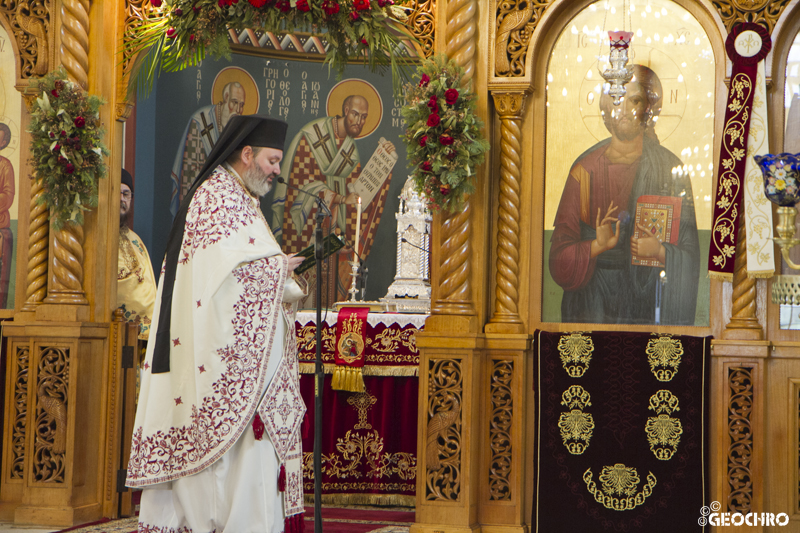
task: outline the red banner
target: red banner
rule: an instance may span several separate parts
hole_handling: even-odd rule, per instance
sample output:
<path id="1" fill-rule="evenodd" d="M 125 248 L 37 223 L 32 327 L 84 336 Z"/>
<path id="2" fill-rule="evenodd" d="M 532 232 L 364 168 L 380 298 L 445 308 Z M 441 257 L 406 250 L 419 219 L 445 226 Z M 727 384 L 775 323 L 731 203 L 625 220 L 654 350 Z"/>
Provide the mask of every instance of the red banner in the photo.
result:
<path id="1" fill-rule="evenodd" d="M 726 110 L 718 170 L 718 179 L 708 266 L 710 277 L 730 281 L 733 277 L 736 248 L 743 206 L 745 167 L 753 97 L 755 89 L 758 62 L 766 57 L 771 48 L 771 42 L 768 30 L 759 24 L 747 22 L 738 25 L 731 31 L 726 41 L 726 51 L 733 65 Z"/>
<path id="2" fill-rule="evenodd" d="M 333 389 L 355 392 L 364 392 L 364 383 L 362 369 L 365 363 L 365 354 L 368 307 L 342 307 L 338 314 L 336 330 L 336 348 L 334 355 L 336 365 L 331 385 Z"/>

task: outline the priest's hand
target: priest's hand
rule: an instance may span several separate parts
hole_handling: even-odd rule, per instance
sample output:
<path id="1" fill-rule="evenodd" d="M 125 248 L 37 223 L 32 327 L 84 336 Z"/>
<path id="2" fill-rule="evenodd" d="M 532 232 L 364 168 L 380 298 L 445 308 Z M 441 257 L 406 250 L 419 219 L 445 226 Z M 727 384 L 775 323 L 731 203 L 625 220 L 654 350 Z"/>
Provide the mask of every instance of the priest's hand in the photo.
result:
<path id="1" fill-rule="evenodd" d="M 596 220 L 596 239 L 591 242 L 591 257 L 595 257 L 600 254 L 615 247 L 619 239 L 619 219 L 613 216 L 614 211 L 618 210 L 618 206 L 614 206 L 612 200 L 604 217 L 601 220 L 601 212 L 599 208 L 598 209 Z"/>
<path id="2" fill-rule="evenodd" d="M 652 232 L 640 224 L 636 224 L 641 236 L 640 238 L 631 237 L 631 254 L 644 258 L 652 258 L 656 259 L 662 263 L 665 263 L 666 250 L 662 243 L 656 238 Z"/>
<path id="3" fill-rule="evenodd" d="M 297 267 L 305 261 L 305 257 L 294 254 L 287 254 L 289 270 L 293 272 Z"/>

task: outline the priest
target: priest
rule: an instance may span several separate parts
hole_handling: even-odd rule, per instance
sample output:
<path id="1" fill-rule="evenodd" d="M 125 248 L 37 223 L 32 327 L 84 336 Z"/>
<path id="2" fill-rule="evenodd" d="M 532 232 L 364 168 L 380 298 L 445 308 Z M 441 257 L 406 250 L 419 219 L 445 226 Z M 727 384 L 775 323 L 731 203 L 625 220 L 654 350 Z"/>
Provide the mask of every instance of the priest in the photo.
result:
<path id="1" fill-rule="evenodd" d="M 279 172 L 287 124 L 268 117 L 253 115 L 232 117 L 181 205 L 171 230 L 159 287 L 151 338 L 145 359 L 128 471 L 127 486 L 143 488 L 138 531 L 190 531 L 194 533 L 292 533 L 302 530 L 303 503 L 300 425 L 306 409 L 300 396 L 297 351 L 294 330 L 295 303 L 305 294 L 291 274 L 304 258 L 282 254 L 260 210 L 259 198 L 267 193 Z"/>

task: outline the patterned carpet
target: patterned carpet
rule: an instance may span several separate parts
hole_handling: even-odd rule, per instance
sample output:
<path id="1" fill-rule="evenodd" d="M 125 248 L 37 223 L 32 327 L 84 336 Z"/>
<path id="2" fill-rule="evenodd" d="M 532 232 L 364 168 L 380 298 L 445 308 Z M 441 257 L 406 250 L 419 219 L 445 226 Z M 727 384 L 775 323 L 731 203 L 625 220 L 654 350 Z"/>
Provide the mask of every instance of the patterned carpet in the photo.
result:
<path id="1" fill-rule="evenodd" d="M 329 506 L 323 506 L 323 523 L 325 533 L 409 533 L 409 527 L 415 517 L 413 511 L 406 508 L 388 508 L 384 509 L 372 507 L 344 508 Z M 137 533 L 137 517 L 131 517 L 72 529 L 62 530 L 62 532 L 77 533 Z M 314 533 L 313 508 L 307 507 L 305 522 L 306 533 Z"/>

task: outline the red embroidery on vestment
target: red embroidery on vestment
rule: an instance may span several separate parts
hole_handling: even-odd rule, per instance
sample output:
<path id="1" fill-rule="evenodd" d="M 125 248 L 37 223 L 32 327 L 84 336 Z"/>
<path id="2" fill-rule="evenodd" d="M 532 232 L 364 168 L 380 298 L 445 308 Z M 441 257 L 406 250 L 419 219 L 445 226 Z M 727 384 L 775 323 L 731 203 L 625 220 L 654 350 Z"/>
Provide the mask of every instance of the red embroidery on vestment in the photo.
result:
<path id="1" fill-rule="evenodd" d="M 179 338 L 177 338 L 172 340 L 173 344 L 173 348 L 174 347 L 181 345 Z"/>
<path id="2" fill-rule="evenodd" d="M 198 308 L 201 307 L 201 300 L 197 300 L 196 304 Z"/>
<path id="3" fill-rule="evenodd" d="M 226 369 L 211 386 L 213 393 L 203 398 L 200 405 L 191 407 L 191 424 L 145 435 L 141 426 L 134 429 L 129 467 L 128 481 L 134 487 L 167 481 L 198 472 L 226 452 L 248 425 L 246 421 L 253 415 L 256 407 L 253 396 L 262 389 L 267 355 L 271 352 L 276 320 L 272 320 L 273 331 L 264 331 L 262 325 L 256 330 L 252 317 L 278 312 L 275 301 L 283 292 L 279 265 L 287 260 L 279 256 L 244 264 L 232 272 L 242 288 L 241 296 L 234 307 L 233 328 L 233 343 L 217 351 Z"/>
<path id="4" fill-rule="evenodd" d="M 253 237 L 249 238 L 249 244 L 254 245 L 255 243 L 255 238 L 251 238 Z"/>
<path id="5" fill-rule="evenodd" d="M 197 190 L 192 199 L 188 210 L 181 249 L 182 256 L 179 262 L 183 264 L 187 263 L 198 249 L 204 249 L 254 222 L 257 218 L 252 201 L 244 189 L 231 174 L 218 168 L 212 174 Z"/>
<path id="6" fill-rule="evenodd" d="M 164 526 L 164 527 L 140 523 L 138 525 L 138 533 L 193 533 L 189 527 L 183 527 L 176 529 Z M 215 530 L 210 533 L 216 533 L 216 528 Z"/>
<path id="7" fill-rule="evenodd" d="M 254 434 L 255 440 L 262 440 L 265 428 L 262 420 L 258 413 L 256 413 L 253 419 L 252 423 Z"/>
<path id="8" fill-rule="evenodd" d="M 175 397 L 175 404 L 177 405 L 181 405 L 183 403 L 181 397 L 177 397 L 176 399 Z"/>
<path id="9" fill-rule="evenodd" d="M 205 365 L 200 365 L 198 368 L 199 372 L 202 373 L 206 372 Z"/>

